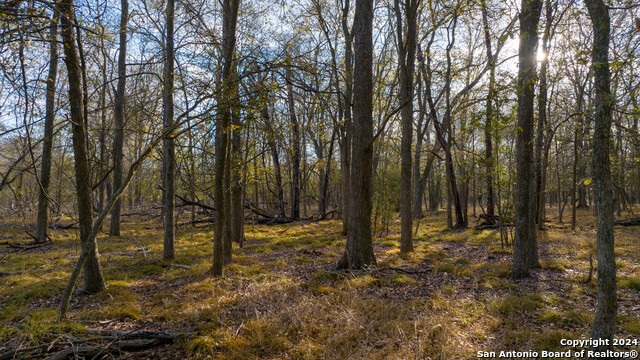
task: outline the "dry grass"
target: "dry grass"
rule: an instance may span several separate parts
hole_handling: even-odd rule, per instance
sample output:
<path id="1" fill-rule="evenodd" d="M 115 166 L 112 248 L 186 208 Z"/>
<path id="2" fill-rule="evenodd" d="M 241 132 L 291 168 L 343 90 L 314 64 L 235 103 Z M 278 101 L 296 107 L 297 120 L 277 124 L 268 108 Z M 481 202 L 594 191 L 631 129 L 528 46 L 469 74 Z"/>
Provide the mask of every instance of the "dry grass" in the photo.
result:
<path id="1" fill-rule="evenodd" d="M 535 278 L 517 282 L 510 279 L 510 249 L 501 250 L 497 233 L 490 231 L 447 232 L 443 214 L 429 215 L 421 221 L 413 254 L 401 257 L 398 251 L 399 223 L 392 224 L 390 235 L 375 240 L 374 249 L 381 269 L 342 274 L 332 270 L 343 250 L 344 240 L 340 235 L 341 223 L 334 221 L 246 227 L 246 247 L 234 250 L 234 260 L 220 279 L 208 276 L 212 247 L 212 227 L 182 228 L 178 231 L 175 263 L 187 265 L 187 269 L 148 260 L 161 258 L 162 237 L 156 223 L 149 221 L 126 222 L 122 238 L 101 237 L 99 241 L 108 291 L 94 295 L 75 294 L 68 321 L 56 322 L 56 305 L 78 251 L 74 230 L 53 232 L 54 244 L 39 251 L 0 254 L 0 271 L 26 271 L 20 274 L 0 277 L 0 349 L 5 344 L 48 342 L 62 333 L 82 337 L 86 329 L 134 330 L 139 329 L 173 331 L 193 334 L 169 348 L 160 349 L 160 357 L 183 357 L 202 359 L 473 359 L 478 351 L 523 350 L 567 350 L 558 344 L 561 338 L 588 338 L 597 288 L 583 282 L 589 270 L 589 254 L 595 255 L 593 221 L 587 211 L 580 211 L 580 226 L 574 233 L 568 229 L 551 229 L 540 233 L 541 269 L 534 271 Z M 637 299 L 640 294 L 640 246 L 633 228 L 616 228 L 620 295 L 624 299 Z M 621 301 L 617 336 L 640 336 L 640 310 L 633 301 Z M 149 248 L 146 260 L 132 237 Z M 398 272 L 385 267 L 401 267 L 411 273 Z"/>

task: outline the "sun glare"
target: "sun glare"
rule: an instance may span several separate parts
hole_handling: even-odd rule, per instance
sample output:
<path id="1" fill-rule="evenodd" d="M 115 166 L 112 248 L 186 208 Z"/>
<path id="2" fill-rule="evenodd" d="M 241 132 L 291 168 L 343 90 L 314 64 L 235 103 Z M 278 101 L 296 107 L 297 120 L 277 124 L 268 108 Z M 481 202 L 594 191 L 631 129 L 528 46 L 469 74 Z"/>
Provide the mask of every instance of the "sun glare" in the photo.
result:
<path id="1" fill-rule="evenodd" d="M 536 55 L 536 58 L 538 62 L 541 62 L 545 60 L 547 55 L 546 52 L 541 49 L 541 47 L 538 47 Z"/>

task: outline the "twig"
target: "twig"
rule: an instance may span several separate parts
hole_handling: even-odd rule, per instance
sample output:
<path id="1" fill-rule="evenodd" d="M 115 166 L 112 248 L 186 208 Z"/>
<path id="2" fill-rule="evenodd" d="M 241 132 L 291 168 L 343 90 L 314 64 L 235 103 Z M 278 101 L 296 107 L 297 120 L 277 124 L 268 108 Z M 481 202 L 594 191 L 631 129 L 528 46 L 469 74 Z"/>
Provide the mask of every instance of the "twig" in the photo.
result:
<path id="1" fill-rule="evenodd" d="M 138 241 L 135 237 L 135 236 L 132 235 L 132 240 L 136 242 L 140 247 L 143 252 L 143 255 L 146 259 L 147 255 L 147 251 L 146 251 L 144 246 L 139 242 Z"/>

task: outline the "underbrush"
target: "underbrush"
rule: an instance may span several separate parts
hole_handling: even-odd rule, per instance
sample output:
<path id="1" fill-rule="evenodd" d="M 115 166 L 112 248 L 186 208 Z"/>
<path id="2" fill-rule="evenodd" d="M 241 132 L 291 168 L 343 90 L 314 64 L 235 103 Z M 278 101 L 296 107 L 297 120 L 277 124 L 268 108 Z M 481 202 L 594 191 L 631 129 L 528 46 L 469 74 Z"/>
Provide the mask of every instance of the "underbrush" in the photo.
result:
<path id="1" fill-rule="evenodd" d="M 53 244 L 44 251 L 33 253 L 8 253 L 0 271 L 20 273 L 0 277 L 0 344 L 41 344 L 63 334 L 81 339 L 89 329 L 160 330 L 190 335 L 161 352 L 197 359 L 343 359 L 352 358 L 383 359 L 475 359 L 477 351 L 526 350 L 568 350 L 559 345 L 562 338 L 588 339 L 593 318 L 596 263 L 592 283 L 586 283 L 592 246 L 591 230 L 550 229 L 540 234 L 541 269 L 532 270 L 535 278 L 518 282 L 511 279 L 510 248 L 501 249 L 499 235 L 491 230 L 454 232 L 446 231 L 443 213 L 422 218 L 411 255 L 399 255 L 399 222 L 390 224 L 390 234 L 373 240 L 379 267 L 346 273 L 333 268 L 345 249 L 339 221 L 265 226 L 246 226 L 246 244 L 241 250 L 234 245 L 233 260 L 221 278 L 210 277 L 212 227 L 178 229 L 176 244 L 177 260 L 163 263 L 161 229 L 150 223 L 124 223 L 122 238 L 100 236 L 101 259 L 109 289 L 98 294 L 75 293 L 67 321 L 57 321 L 58 301 L 79 252 L 72 231 L 52 232 Z M 640 291 L 638 267 L 640 244 L 632 240 L 632 229 L 616 229 L 620 239 L 618 285 L 626 298 L 638 298 Z M 616 335 L 640 337 L 640 311 L 629 302 L 622 302 Z"/>

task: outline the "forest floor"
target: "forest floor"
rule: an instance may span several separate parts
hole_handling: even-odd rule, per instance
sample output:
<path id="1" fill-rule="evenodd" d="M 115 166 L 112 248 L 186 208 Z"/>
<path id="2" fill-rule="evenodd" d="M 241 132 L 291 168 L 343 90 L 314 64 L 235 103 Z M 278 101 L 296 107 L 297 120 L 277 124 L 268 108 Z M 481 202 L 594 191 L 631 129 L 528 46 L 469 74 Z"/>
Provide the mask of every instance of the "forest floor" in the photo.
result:
<path id="1" fill-rule="evenodd" d="M 208 275 L 212 260 L 213 226 L 179 227 L 176 238 L 176 260 L 170 264 L 162 261 L 162 232 L 157 220 L 127 217 L 121 237 L 101 236 L 98 241 L 108 290 L 92 296 L 75 291 L 67 321 L 57 321 L 57 309 L 62 291 L 80 251 L 77 230 L 51 231 L 52 243 L 44 247 L 25 250 L 0 245 L 0 293 L 0 358 L 21 347 L 15 358 L 45 358 L 68 344 L 92 341 L 90 330 L 157 331 L 185 334 L 172 344 L 140 352 L 100 355 L 108 358 L 155 359 L 475 359 L 478 351 L 566 351 L 574 348 L 560 345 L 560 339 L 588 339 L 596 301 L 597 288 L 595 279 L 587 283 L 591 255 L 595 266 L 595 221 L 589 210 L 579 210 L 577 230 L 572 231 L 567 224 L 547 223 L 548 230 L 539 232 L 541 268 L 534 270 L 531 278 L 519 281 L 510 279 L 511 247 L 501 248 L 499 233 L 489 230 L 447 231 L 444 214 L 429 214 L 420 221 L 413 255 L 399 257 L 399 223 L 393 225 L 388 235 L 376 237 L 374 247 L 379 267 L 350 273 L 333 270 L 345 247 L 339 221 L 307 222 L 268 226 L 247 224 L 245 247 L 233 249 L 233 263 L 225 268 L 225 276 L 216 279 Z M 640 339 L 640 227 L 616 227 L 619 303 L 616 338 Z M 0 242 L 29 242 L 23 227 L 5 220 L 0 226 Z M 639 350 L 636 345 L 617 349 Z"/>

